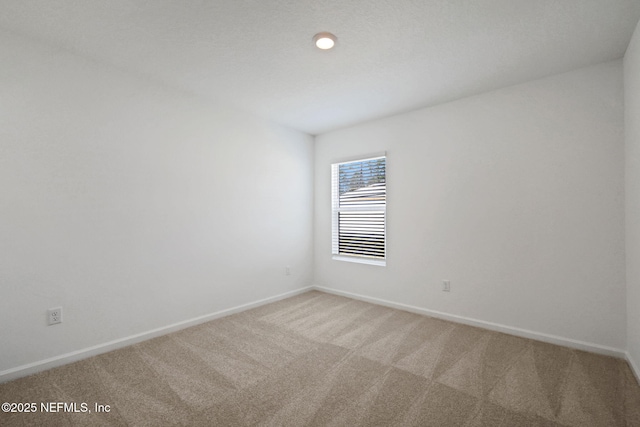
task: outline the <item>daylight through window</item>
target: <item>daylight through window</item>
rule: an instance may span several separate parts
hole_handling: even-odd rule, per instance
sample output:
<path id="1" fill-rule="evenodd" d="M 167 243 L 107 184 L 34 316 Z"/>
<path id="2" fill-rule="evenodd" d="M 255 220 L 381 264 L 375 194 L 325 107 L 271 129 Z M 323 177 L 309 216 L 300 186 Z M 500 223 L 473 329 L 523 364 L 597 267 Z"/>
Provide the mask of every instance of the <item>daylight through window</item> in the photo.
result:
<path id="1" fill-rule="evenodd" d="M 386 251 L 386 156 L 378 156 L 361 160 L 332 164 L 332 246 L 334 258 L 363 262 L 380 265 L 385 265 Z"/>

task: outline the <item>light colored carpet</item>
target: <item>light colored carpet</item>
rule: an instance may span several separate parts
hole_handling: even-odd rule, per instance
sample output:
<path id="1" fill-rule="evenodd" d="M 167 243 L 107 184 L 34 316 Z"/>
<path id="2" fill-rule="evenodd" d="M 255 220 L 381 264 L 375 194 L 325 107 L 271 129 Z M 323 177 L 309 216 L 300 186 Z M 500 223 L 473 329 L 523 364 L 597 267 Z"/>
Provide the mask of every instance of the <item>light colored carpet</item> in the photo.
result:
<path id="1" fill-rule="evenodd" d="M 508 426 L 640 426 L 640 388 L 625 361 L 453 323 L 314 291 L 89 359 L 0 385 L 0 402 L 85 402 L 93 412 L 95 403 L 111 406 L 110 413 L 0 413 L 0 426 L 26 425 L 49 426 L 61 425 L 148 426 L 174 425 L 197 426 Z"/>

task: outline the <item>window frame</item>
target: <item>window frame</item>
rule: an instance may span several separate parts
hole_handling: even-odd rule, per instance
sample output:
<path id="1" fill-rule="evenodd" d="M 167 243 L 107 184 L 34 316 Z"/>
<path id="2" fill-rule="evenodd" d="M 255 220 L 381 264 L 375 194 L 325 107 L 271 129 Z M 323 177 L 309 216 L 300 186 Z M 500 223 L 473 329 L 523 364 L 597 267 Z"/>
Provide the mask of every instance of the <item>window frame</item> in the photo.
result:
<path id="1" fill-rule="evenodd" d="M 332 251 L 332 259 L 334 260 L 358 263 L 379 266 L 386 266 L 387 256 L 387 181 L 387 152 L 381 152 L 363 156 L 359 156 L 332 162 L 331 165 L 331 223 L 332 235 L 331 239 Z M 339 166 L 345 164 L 379 159 L 385 158 L 385 197 L 384 206 L 376 205 L 369 207 L 358 207 L 350 206 L 340 207 L 340 187 Z M 358 212 L 356 211 L 373 212 L 383 212 L 384 257 L 374 257 L 351 255 L 339 253 L 339 216 L 340 212 Z"/>

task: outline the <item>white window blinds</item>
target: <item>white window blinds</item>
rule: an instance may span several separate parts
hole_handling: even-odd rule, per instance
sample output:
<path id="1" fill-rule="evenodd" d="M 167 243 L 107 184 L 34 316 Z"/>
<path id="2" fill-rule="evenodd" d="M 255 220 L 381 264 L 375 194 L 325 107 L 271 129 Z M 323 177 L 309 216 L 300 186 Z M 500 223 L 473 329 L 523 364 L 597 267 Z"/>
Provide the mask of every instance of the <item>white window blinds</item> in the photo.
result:
<path id="1" fill-rule="evenodd" d="M 355 161 L 332 164 L 332 250 L 334 255 L 374 260 L 384 260 L 386 256 L 386 156 L 382 156 Z"/>

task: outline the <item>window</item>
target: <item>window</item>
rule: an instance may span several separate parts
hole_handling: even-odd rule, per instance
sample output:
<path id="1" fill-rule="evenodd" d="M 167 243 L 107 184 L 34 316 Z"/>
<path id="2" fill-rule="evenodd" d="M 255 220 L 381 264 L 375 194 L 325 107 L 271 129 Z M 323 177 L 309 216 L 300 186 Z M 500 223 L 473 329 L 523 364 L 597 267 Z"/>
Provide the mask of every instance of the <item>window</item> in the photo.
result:
<path id="1" fill-rule="evenodd" d="M 332 251 L 334 259 L 380 265 L 386 265 L 386 158 L 384 154 L 379 156 L 353 161 L 332 164 Z"/>

